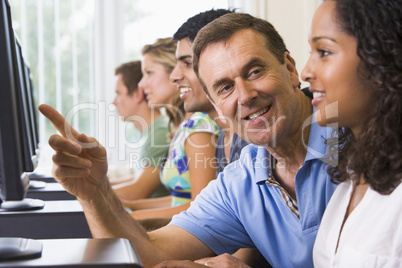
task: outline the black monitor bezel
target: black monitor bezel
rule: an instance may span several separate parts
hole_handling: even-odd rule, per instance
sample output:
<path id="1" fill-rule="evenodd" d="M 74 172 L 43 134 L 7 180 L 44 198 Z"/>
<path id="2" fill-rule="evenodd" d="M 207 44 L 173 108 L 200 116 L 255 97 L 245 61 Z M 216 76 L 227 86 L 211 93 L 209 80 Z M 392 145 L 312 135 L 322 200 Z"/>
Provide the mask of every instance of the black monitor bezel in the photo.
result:
<path id="1" fill-rule="evenodd" d="M 32 134 L 33 135 L 32 139 L 34 143 L 34 147 L 37 157 L 39 154 L 39 133 L 37 117 L 38 118 L 37 112 L 38 113 L 37 107 L 34 98 L 34 89 L 29 65 L 27 61 L 24 61 L 25 65 L 25 80 L 27 84 L 27 93 L 29 104 L 30 116 L 31 114 Z"/>
<path id="2" fill-rule="evenodd" d="M 30 108 L 31 103 L 27 90 L 28 82 L 26 81 L 25 68 L 25 61 L 22 52 L 22 48 L 19 39 L 14 32 L 15 45 L 14 56 L 14 60 L 15 76 L 17 88 L 17 95 L 19 103 L 19 108 L 18 113 L 20 117 L 21 126 L 22 134 L 21 132 L 23 150 L 24 150 L 23 156 L 24 158 L 24 172 L 33 172 L 37 166 L 38 162 L 36 154 L 36 146 L 33 139 L 34 133 L 33 135 L 34 130 L 33 129 L 31 116 L 32 116 Z"/>
<path id="3" fill-rule="evenodd" d="M 0 41 L 0 58 L 0 81 L 2 81 L 0 104 L 0 140 L 1 144 L 0 157 L 0 201 L 13 200 L 22 200 L 25 196 L 29 186 L 29 179 L 24 170 L 25 161 L 23 157 L 23 153 L 21 123 L 18 114 L 18 102 L 17 87 L 15 79 L 15 75 L 13 47 L 15 42 L 11 19 L 11 13 L 10 6 L 7 0 L 2 0 L 0 8 Z"/>

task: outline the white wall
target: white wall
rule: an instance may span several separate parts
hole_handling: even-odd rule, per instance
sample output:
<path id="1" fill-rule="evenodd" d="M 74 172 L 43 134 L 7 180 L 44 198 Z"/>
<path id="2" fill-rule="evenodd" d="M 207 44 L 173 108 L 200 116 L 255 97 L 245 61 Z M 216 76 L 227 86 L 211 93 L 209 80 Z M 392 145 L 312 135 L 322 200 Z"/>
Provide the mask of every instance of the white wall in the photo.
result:
<path id="1" fill-rule="evenodd" d="M 269 21 L 275 26 L 284 39 L 289 50 L 296 61 L 296 67 L 300 73 L 308 58 L 310 49 L 308 42 L 308 35 L 311 19 L 315 10 L 323 0 L 228 0 L 228 7 L 235 8 L 240 12 L 245 12 Z M 96 68 L 96 87 L 99 91 L 98 100 L 112 101 L 114 97 L 114 91 L 110 90 L 114 85 L 114 67 L 125 60 L 122 43 L 123 35 L 122 31 L 116 31 L 116 29 L 123 29 L 122 20 L 122 1 L 110 0 L 97 0 L 98 2 L 96 13 L 103 15 L 97 17 L 96 44 L 95 54 Z M 303 86 L 307 86 L 307 83 L 302 83 Z"/>
<path id="2" fill-rule="evenodd" d="M 300 74 L 309 57 L 310 47 L 308 41 L 308 37 L 311 20 L 315 10 L 321 2 L 321 0 L 268 0 L 267 13 L 267 20 L 271 22 L 282 36 L 288 49 L 295 60 L 297 69 Z M 302 82 L 302 86 L 307 86 L 309 83 Z"/>

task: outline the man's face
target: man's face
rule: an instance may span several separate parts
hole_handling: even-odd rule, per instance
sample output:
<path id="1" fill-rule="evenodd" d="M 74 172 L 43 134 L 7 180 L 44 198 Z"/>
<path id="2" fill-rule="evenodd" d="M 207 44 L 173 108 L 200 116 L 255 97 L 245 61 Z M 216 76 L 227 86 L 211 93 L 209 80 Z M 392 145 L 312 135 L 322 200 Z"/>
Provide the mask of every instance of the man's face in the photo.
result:
<path id="1" fill-rule="evenodd" d="M 298 105 L 296 92 L 299 82 L 297 72 L 289 54 L 285 52 L 285 63 L 281 64 L 269 50 L 262 35 L 249 29 L 236 32 L 227 43 L 221 42 L 207 46 L 200 56 L 199 69 L 200 77 L 205 84 L 219 113 L 223 115 L 232 126 L 235 132 L 248 142 L 263 146 L 273 146 L 294 134 L 301 122 L 293 122 Z"/>
<path id="2" fill-rule="evenodd" d="M 129 95 L 128 92 L 127 88 L 125 85 L 121 74 L 116 75 L 115 89 L 116 95 L 114 100 L 113 103 L 116 107 L 119 114 L 126 120 L 128 117 L 136 114 L 136 106 L 137 106 L 135 102 L 135 92 L 132 93 L 134 94 Z"/>
<path id="3" fill-rule="evenodd" d="M 209 112 L 214 109 L 212 105 L 207 98 L 197 77 L 193 70 L 192 59 L 193 54 L 192 53 L 191 46 L 192 44 L 189 38 L 183 38 L 178 42 L 176 51 L 176 55 L 177 63 L 175 67 L 170 76 L 170 78 L 177 86 L 181 92 L 180 97 L 183 99 L 186 112 L 194 112 L 198 111 L 205 112 Z"/>

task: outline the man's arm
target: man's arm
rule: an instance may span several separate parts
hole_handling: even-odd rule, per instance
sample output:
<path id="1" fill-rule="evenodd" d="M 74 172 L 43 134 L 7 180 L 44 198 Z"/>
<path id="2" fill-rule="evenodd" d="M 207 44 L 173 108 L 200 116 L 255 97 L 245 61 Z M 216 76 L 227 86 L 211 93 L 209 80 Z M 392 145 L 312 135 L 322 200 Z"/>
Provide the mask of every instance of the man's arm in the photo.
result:
<path id="1" fill-rule="evenodd" d="M 185 154 L 188 160 L 188 168 L 190 176 L 191 188 L 191 197 L 193 201 L 199 193 L 208 185 L 210 181 L 216 179 L 216 166 L 213 161 L 215 156 L 215 147 L 217 136 L 213 134 L 205 132 L 197 132 L 192 134 L 186 139 L 184 148 Z"/>
<path id="2" fill-rule="evenodd" d="M 151 198 L 136 200 L 126 200 L 120 199 L 125 207 L 130 209 L 134 211 L 137 210 L 151 209 L 164 208 L 171 207 L 172 200 L 172 196 L 165 196 L 161 197 Z"/>
<path id="3" fill-rule="evenodd" d="M 54 163 L 52 172 L 58 182 L 70 193 L 76 196 L 82 206 L 93 236 L 97 238 L 115 237 L 126 238 L 133 242 L 145 266 L 150 267 L 164 260 L 171 259 L 195 259 L 213 255 L 212 251 L 192 234 L 176 226 L 167 226 L 150 233 L 146 232 L 125 210 L 120 201 L 111 188 L 106 176 L 107 169 L 106 150 L 93 138 L 89 138 L 83 134 L 79 134 L 55 109 L 48 105 L 40 105 L 39 109 L 53 124 L 62 136 L 54 135 L 49 139 L 49 143 L 56 152 L 53 158 Z"/>
<path id="4" fill-rule="evenodd" d="M 141 219 L 136 221 L 141 224 L 148 232 L 151 231 L 158 229 L 165 226 L 169 224 L 171 220 L 171 218 L 153 218 L 149 219 Z"/>
<path id="5" fill-rule="evenodd" d="M 136 200 L 141 199 L 148 198 L 161 186 L 160 175 L 160 168 L 152 166 L 145 167 L 140 176 L 133 181 L 127 183 L 123 183 L 112 186 L 115 192 L 121 199 L 128 200 Z"/>

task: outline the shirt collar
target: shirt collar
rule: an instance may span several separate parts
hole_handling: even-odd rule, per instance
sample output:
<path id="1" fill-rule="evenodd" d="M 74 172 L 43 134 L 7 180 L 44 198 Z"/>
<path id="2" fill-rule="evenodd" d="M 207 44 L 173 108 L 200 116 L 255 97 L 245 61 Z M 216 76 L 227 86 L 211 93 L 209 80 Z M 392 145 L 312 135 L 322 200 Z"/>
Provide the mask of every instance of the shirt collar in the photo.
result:
<path id="1" fill-rule="evenodd" d="M 307 152 L 306 157 L 304 162 L 311 160 L 318 159 L 322 160 L 326 153 L 326 149 L 325 140 L 331 136 L 333 129 L 329 127 L 321 127 L 316 124 L 314 117 L 315 107 L 313 110 L 313 115 L 306 120 L 303 126 L 303 130 L 306 127 L 311 126 L 310 131 L 308 144 L 304 145 L 307 147 Z M 255 171 L 255 182 L 259 184 L 264 183 L 268 177 L 272 172 L 271 166 L 273 159 L 269 152 L 262 146 L 258 146 L 258 149 L 254 165 Z"/>

